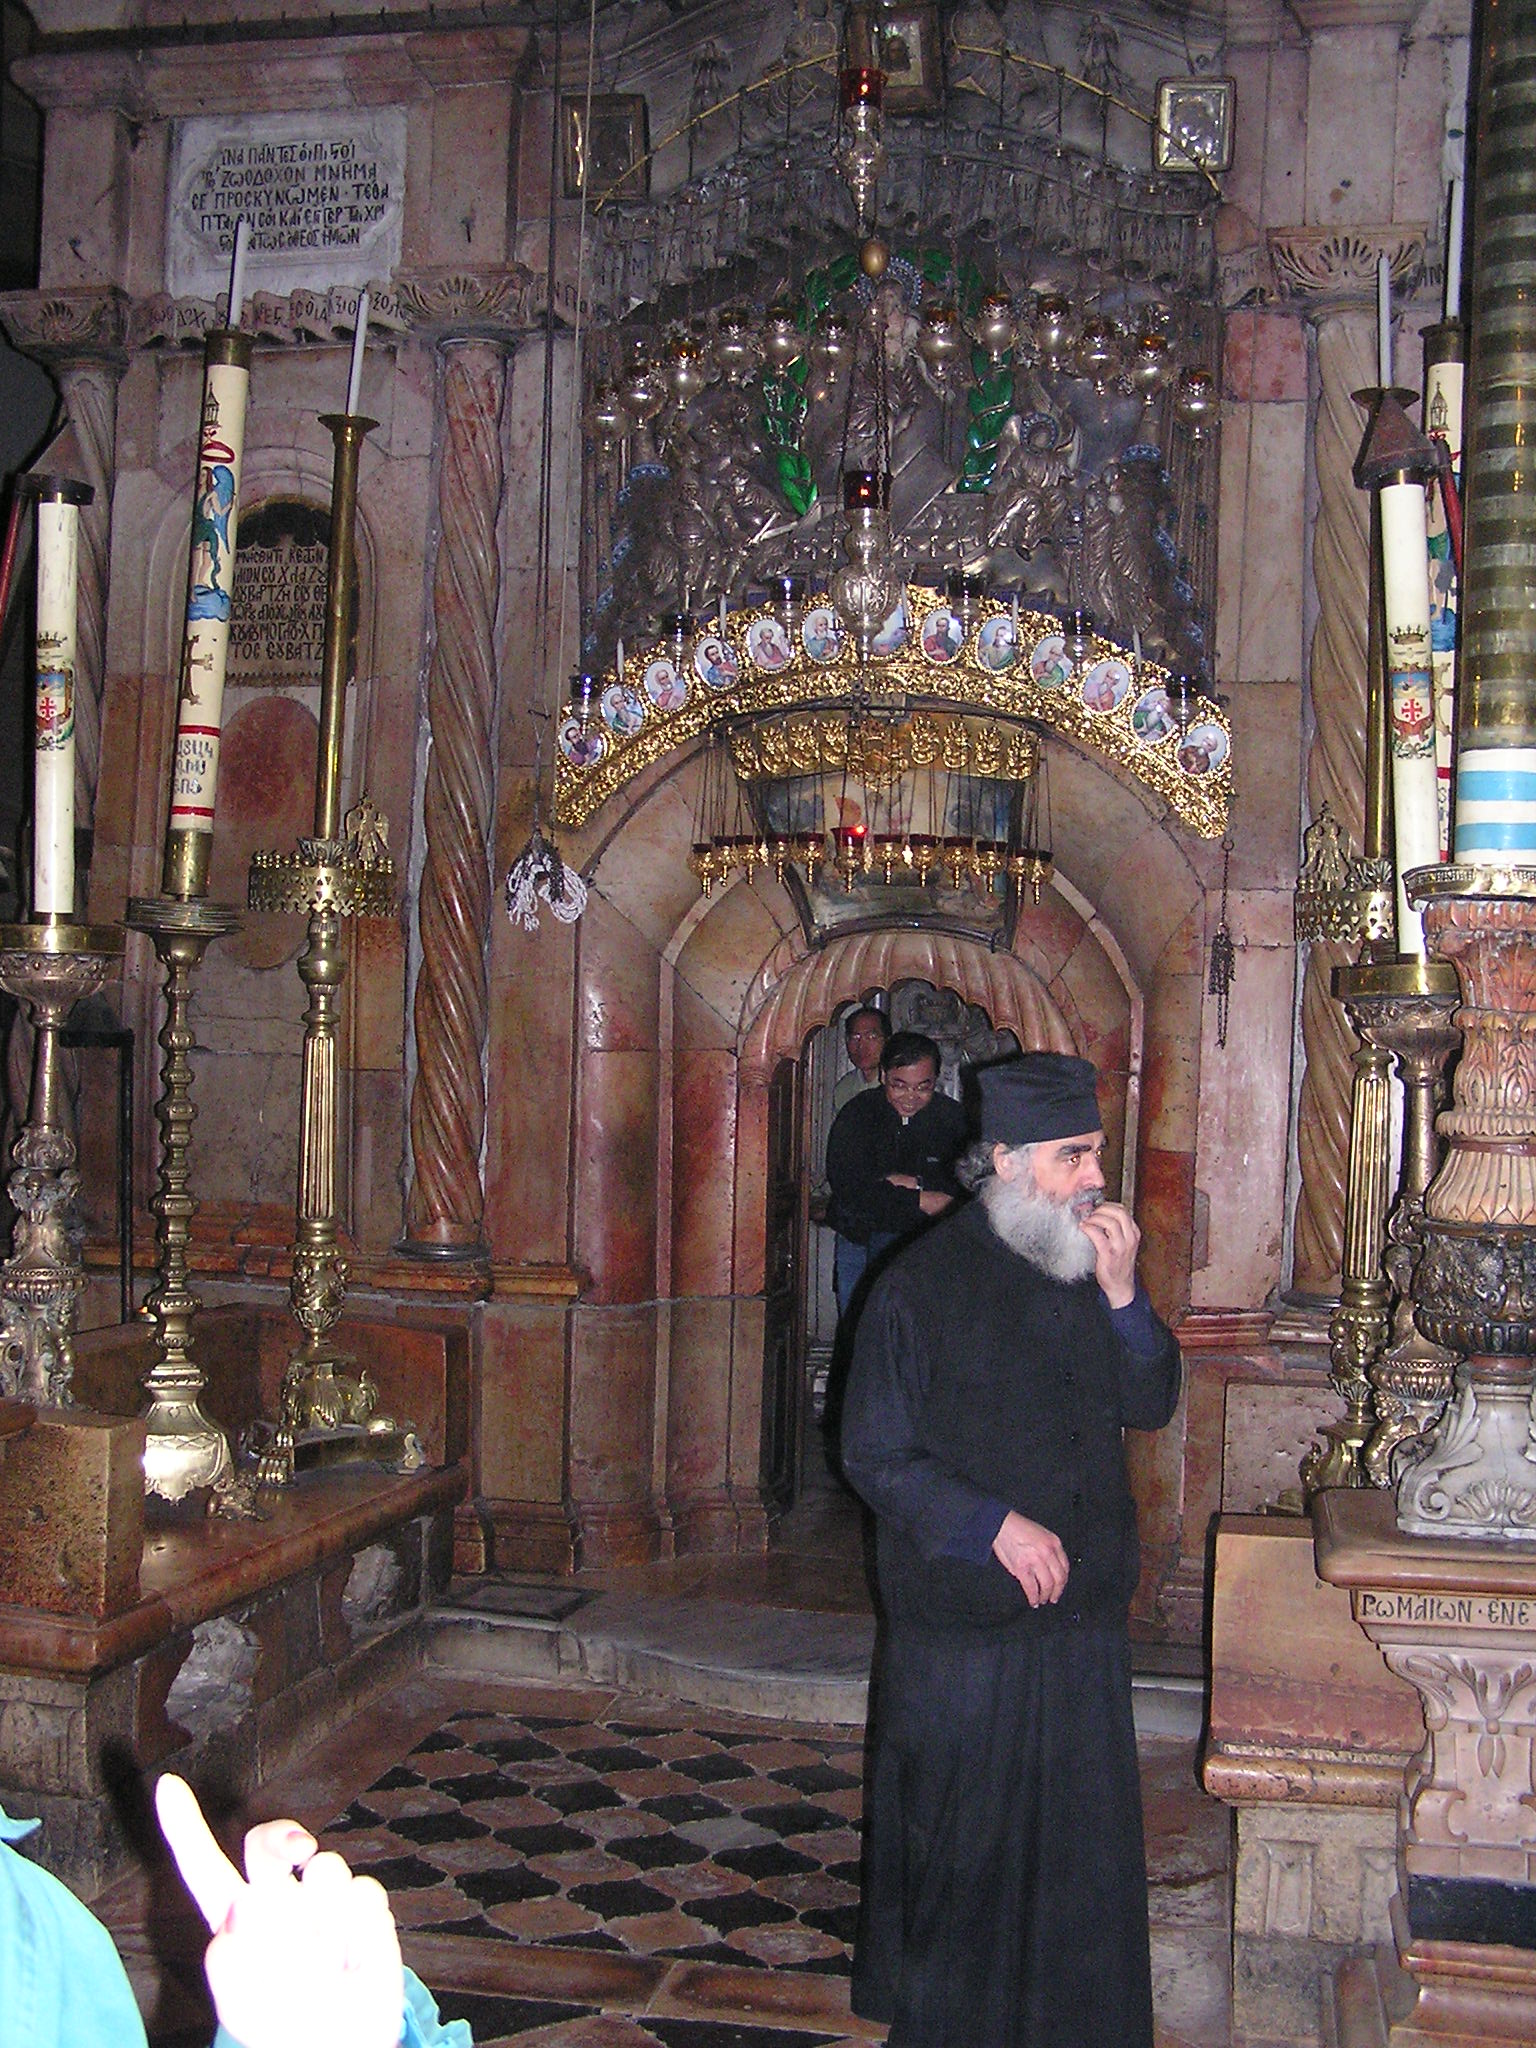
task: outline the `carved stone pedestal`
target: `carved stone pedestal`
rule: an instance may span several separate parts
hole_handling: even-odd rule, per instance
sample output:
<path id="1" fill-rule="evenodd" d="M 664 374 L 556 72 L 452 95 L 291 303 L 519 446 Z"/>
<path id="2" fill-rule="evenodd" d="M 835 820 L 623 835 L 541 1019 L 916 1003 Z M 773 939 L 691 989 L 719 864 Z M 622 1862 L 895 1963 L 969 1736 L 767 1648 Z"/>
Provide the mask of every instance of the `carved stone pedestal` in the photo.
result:
<path id="1" fill-rule="evenodd" d="M 1424 1746 L 1408 1765 L 1399 1812 L 1398 1889 L 1392 1910 L 1396 1958 L 1356 1958 L 1340 1967 L 1332 1992 L 1332 2031 L 1341 2048 L 1451 2048 L 1451 2044 L 1536 2041 L 1536 1556 L 1504 1544 L 1411 1536 L 1397 1528 L 1390 1496 L 1372 1491 L 1335 1491 L 1314 1507 L 1317 1568 L 1324 1581 L 1349 1589 L 1355 1619 L 1379 1648 L 1389 1668 L 1420 1692 L 1427 1731 Z"/>

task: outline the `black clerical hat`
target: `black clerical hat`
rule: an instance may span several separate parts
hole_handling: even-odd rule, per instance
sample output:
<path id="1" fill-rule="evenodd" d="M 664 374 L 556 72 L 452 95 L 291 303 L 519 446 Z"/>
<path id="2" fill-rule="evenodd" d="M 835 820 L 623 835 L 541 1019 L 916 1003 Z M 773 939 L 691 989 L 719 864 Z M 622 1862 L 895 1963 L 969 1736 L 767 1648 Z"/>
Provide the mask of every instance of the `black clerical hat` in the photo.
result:
<path id="1" fill-rule="evenodd" d="M 1089 1134 L 1103 1127 L 1096 1095 L 1097 1072 L 1089 1060 L 1053 1052 L 1031 1052 L 979 1070 L 980 1132 L 984 1142 L 1020 1145 Z"/>

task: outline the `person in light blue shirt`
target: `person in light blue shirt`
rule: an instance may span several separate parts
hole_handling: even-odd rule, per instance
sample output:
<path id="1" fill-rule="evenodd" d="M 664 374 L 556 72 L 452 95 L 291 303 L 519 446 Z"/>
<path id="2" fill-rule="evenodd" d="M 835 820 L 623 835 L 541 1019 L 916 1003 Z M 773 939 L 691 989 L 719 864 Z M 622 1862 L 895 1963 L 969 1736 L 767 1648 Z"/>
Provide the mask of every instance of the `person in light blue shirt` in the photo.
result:
<path id="1" fill-rule="evenodd" d="M 190 1787 L 168 1773 L 156 1783 L 156 1812 L 181 1873 L 212 1931 L 205 1966 L 220 2023 L 213 2048 L 473 2048 L 467 2022 L 442 2023 L 430 1993 L 403 1963 L 386 1893 L 371 1879 L 354 1877 L 340 1856 L 320 1852 L 311 1834 L 290 1819 L 262 1824 L 246 1834 L 243 1878 L 213 1838 Z M 105 1928 L 63 1883 L 11 1846 L 41 1824 L 10 1819 L 0 1808 L 0 2039 L 37 2048 L 146 2048 L 145 2030 L 121 1962 Z"/>

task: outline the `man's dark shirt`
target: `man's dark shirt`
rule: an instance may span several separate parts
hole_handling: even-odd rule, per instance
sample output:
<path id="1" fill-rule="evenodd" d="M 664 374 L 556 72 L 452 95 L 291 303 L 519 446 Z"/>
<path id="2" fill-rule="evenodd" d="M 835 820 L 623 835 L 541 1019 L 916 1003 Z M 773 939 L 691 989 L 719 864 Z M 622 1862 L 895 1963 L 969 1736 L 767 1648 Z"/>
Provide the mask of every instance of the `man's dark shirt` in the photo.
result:
<path id="1" fill-rule="evenodd" d="M 967 1141 L 968 1128 L 964 1110 L 950 1097 L 936 1093 L 929 1103 L 904 1122 L 881 1088 L 871 1088 L 847 1103 L 834 1120 L 828 1139 L 826 1170 L 832 1190 L 831 1219 L 839 1234 L 860 1245 L 876 1237 L 907 1234 L 923 1221 L 919 1190 L 892 1186 L 885 1177 L 894 1172 L 919 1178 L 923 1188 L 957 1196 L 962 1192 L 953 1176 L 953 1163 Z"/>

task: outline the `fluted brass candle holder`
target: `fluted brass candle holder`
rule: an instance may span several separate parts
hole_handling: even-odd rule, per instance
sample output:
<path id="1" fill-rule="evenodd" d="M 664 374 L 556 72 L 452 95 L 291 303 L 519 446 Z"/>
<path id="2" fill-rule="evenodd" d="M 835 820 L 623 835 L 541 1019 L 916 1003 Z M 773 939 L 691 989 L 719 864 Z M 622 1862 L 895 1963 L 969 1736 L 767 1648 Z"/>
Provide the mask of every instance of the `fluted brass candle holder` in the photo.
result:
<path id="1" fill-rule="evenodd" d="M 71 1405 L 72 1339 L 76 1303 L 85 1277 L 67 1230 L 68 1208 L 79 1186 L 75 1142 L 60 1103 L 58 1035 L 76 1003 L 95 990 L 123 950 L 123 932 L 117 927 L 80 925 L 59 917 L 21 925 L 0 925 L 0 986 L 21 1004 L 34 1030 L 33 1072 L 28 1121 L 13 1149 L 14 1168 L 7 1187 L 17 1213 L 12 1256 L 0 1266 L 0 1397 L 53 1406 Z"/>
<path id="2" fill-rule="evenodd" d="M 341 922 L 347 916 L 389 916 L 394 909 L 395 870 L 387 849 L 387 822 L 365 796 L 338 826 L 341 753 L 356 577 L 355 526 L 358 463 L 362 441 L 376 422 L 359 415 L 323 415 L 335 443 L 314 831 L 293 854 L 258 852 L 251 863 L 248 900 L 253 910 L 308 913 L 308 939 L 298 970 L 307 992 L 301 1086 L 298 1180 L 290 1307 L 305 1336 L 284 1375 L 277 1425 L 257 1468 L 265 1484 L 286 1484 L 299 1464 L 335 1463 L 350 1455 L 404 1465 L 422 1462 L 413 1434 L 377 1413 L 378 1392 L 366 1368 L 354 1376 L 341 1369 L 352 1362 L 330 1340 L 345 1301 L 348 1267 L 340 1249 L 337 1204 L 340 994 L 346 974 Z"/>
<path id="3" fill-rule="evenodd" d="M 145 1492 L 174 1503 L 205 1487 L 229 1489 L 234 1470 L 227 1436 L 200 1409 L 204 1376 L 192 1357 L 194 1319 L 201 1303 L 190 1289 L 186 1254 L 196 1205 L 190 1192 L 189 1151 L 194 1112 L 189 1054 L 195 1042 L 189 1021 L 192 975 L 212 941 L 238 928 L 241 914 L 231 906 L 165 896 L 130 899 L 126 924 L 150 937 L 165 974 L 166 1016 L 157 1040 L 163 1052 L 162 1093 L 155 1109 L 161 1137 L 158 1188 L 151 1205 L 156 1218 L 158 1278 L 143 1307 L 155 1321 L 158 1361 L 146 1378 Z"/>

